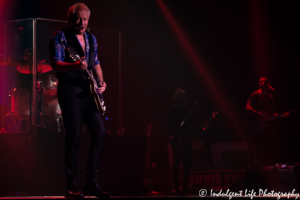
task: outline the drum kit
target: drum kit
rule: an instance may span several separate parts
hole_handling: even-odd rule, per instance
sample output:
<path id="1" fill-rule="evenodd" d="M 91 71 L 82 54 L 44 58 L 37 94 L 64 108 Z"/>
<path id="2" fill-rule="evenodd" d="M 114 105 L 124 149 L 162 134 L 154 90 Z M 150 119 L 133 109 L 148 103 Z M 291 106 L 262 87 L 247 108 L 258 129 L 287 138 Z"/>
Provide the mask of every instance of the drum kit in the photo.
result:
<path id="1" fill-rule="evenodd" d="M 36 85 L 36 105 L 35 124 L 40 127 L 44 127 L 47 131 L 52 132 L 62 132 L 62 115 L 60 107 L 58 103 L 57 94 L 57 87 L 58 81 L 53 72 L 51 65 L 48 64 L 43 61 L 37 62 Z M 27 88 L 28 83 L 24 84 L 20 84 L 13 89 L 12 84 L 12 80 L 8 80 L 10 85 L 10 90 L 9 94 L 10 100 L 10 109 L 6 116 L 6 131 L 27 131 L 30 124 L 31 96 L 32 92 L 31 85 Z M 13 76 L 11 68 L 13 66 L 17 66 L 16 71 L 16 77 L 32 77 L 31 69 L 31 65 L 21 60 L 16 60 L 10 59 L 5 61 L 0 59 L 0 65 L 10 65 L 10 71 L 11 77 Z M 23 83 L 24 81 L 28 82 L 29 80 L 23 79 Z M 29 81 L 30 82 L 33 78 L 30 78 Z"/>

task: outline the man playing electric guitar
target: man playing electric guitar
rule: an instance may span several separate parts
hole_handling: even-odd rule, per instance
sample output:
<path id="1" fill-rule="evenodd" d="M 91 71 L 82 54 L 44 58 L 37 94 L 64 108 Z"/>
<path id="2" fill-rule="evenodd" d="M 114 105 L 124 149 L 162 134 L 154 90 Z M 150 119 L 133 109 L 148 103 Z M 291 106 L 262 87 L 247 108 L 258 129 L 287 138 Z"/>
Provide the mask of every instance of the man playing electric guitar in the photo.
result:
<path id="1" fill-rule="evenodd" d="M 66 197 L 81 197 L 84 195 L 102 197 L 108 197 L 111 195 L 102 191 L 98 185 L 98 179 L 100 163 L 100 157 L 106 134 L 103 117 L 96 105 L 94 97 L 91 92 L 88 78 L 87 69 L 95 74 L 99 82 L 98 92 L 102 93 L 106 90 L 106 85 L 104 81 L 101 67 L 97 55 L 98 45 L 95 36 L 86 31 L 90 15 L 90 10 L 84 3 L 77 3 L 70 7 L 68 13 L 68 28 L 55 32 L 53 37 L 50 42 L 49 47 L 51 58 L 51 64 L 53 69 L 57 71 L 57 77 L 59 81 L 58 86 L 58 99 L 62 112 L 66 131 L 65 152 L 65 176 L 67 180 L 67 186 Z M 77 151 L 79 146 L 82 120 L 85 123 L 91 135 L 91 144 L 86 173 L 86 181 L 81 194 L 77 187 Z M 73 60 L 70 55 L 68 48 L 74 49 L 82 59 L 82 62 Z"/>
<path id="2" fill-rule="evenodd" d="M 250 161 L 253 165 L 254 163 L 265 164 L 272 164 L 269 162 L 275 162 L 276 153 L 272 149 L 274 147 L 274 132 L 272 124 L 272 120 L 276 118 L 289 116 L 289 112 L 284 114 L 280 115 L 275 114 L 274 109 L 274 99 L 273 94 L 275 91 L 270 85 L 267 78 L 261 77 L 259 83 L 260 89 L 253 92 L 247 102 L 246 107 L 246 113 L 245 118 L 246 126 L 250 129 L 251 133 L 249 136 L 248 141 L 250 157 Z M 271 149 L 271 153 L 269 152 L 265 149 Z"/>

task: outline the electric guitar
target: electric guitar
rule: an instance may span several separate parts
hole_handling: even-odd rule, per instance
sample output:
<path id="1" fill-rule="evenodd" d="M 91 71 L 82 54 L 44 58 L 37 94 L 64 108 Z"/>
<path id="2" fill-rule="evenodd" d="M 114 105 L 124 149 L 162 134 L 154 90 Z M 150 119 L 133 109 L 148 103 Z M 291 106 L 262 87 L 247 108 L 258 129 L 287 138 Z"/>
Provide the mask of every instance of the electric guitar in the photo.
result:
<path id="1" fill-rule="evenodd" d="M 244 116 L 245 125 L 253 132 L 257 132 L 261 131 L 264 127 L 268 126 L 273 120 L 280 118 L 287 117 L 292 113 L 296 112 L 298 110 L 292 110 L 284 113 L 278 114 L 274 116 L 270 117 L 266 116 L 268 115 L 266 113 L 265 116 L 262 116 L 258 114 L 253 113 L 249 113 Z"/>
<path id="2" fill-rule="evenodd" d="M 215 118 L 218 114 L 218 111 L 214 111 L 211 115 L 213 116 L 205 122 L 199 126 L 198 125 L 197 130 L 201 128 L 205 131 L 208 127 L 210 122 L 214 119 L 216 120 L 219 118 L 215 119 Z"/>
<path id="3" fill-rule="evenodd" d="M 89 82 L 91 92 L 94 97 L 95 102 L 98 110 L 104 115 L 104 114 L 106 110 L 106 106 L 104 106 L 104 102 L 102 94 L 99 92 L 98 91 L 99 86 L 98 85 L 96 80 L 93 75 L 93 73 L 86 68 L 85 69 L 86 73 L 87 71 Z M 70 48 L 67 48 L 67 49 L 69 52 L 71 58 L 75 61 L 80 61 L 82 64 L 83 62 L 83 61 L 77 53 L 77 52 Z"/>
<path id="4" fill-rule="evenodd" d="M 200 133 L 199 131 L 201 131 L 198 129 L 203 129 L 201 130 L 206 131 L 211 123 L 213 122 L 211 121 L 215 121 L 219 119 L 215 117 L 218 115 L 218 111 L 214 111 L 211 115 L 212 115 L 209 119 L 200 125 L 196 128 L 196 127 L 192 130 L 194 135 L 196 136 L 197 135 L 201 135 L 203 132 Z M 183 139 L 183 134 L 178 134 L 174 135 L 174 133 L 171 137 L 170 141 L 169 142 L 173 148 L 174 145 L 177 145 L 177 141 L 182 144 L 184 140 Z M 176 138 L 173 137 L 175 136 Z"/>

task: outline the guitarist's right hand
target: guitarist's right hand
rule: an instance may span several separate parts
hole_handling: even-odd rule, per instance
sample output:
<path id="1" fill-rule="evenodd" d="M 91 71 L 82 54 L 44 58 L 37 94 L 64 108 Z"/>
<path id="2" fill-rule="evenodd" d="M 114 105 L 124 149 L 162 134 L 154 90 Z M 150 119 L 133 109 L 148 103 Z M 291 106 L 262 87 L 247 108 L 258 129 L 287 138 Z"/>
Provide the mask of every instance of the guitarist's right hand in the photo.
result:
<path id="1" fill-rule="evenodd" d="M 78 67 L 78 69 L 80 69 L 85 70 L 87 67 L 87 63 L 84 59 L 82 62 L 82 64 L 80 61 L 76 61 L 75 63 Z"/>

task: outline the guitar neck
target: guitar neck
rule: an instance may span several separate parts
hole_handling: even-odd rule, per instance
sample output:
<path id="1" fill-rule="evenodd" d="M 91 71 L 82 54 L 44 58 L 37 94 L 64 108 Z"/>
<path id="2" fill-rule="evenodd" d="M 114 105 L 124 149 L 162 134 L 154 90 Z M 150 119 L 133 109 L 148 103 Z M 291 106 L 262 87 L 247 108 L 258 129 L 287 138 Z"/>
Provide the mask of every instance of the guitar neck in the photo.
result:
<path id="1" fill-rule="evenodd" d="M 269 118 L 269 120 L 271 120 L 283 117 L 287 114 L 286 113 L 290 113 L 287 115 L 291 115 L 290 114 L 298 111 L 299 110 L 295 109 L 293 110 L 292 110 L 282 114 L 279 114 L 275 116 Z"/>
<path id="2" fill-rule="evenodd" d="M 285 115 L 284 114 L 280 114 L 280 115 L 275 116 L 268 119 L 271 120 L 276 119 L 281 117 Z"/>

